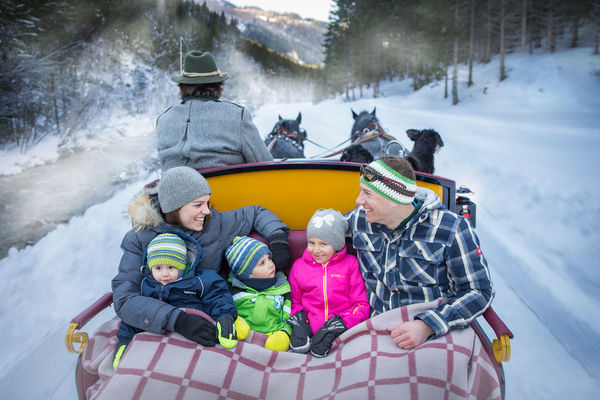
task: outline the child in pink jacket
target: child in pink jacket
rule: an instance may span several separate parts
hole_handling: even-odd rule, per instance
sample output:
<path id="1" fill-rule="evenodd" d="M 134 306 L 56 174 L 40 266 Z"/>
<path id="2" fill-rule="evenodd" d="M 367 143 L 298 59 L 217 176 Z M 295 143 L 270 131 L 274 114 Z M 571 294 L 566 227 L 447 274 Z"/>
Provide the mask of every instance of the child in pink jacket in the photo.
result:
<path id="1" fill-rule="evenodd" d="M 330 209 L 321 209 L 314 214 L 307 227 L 308 245 L 302 256 L 293 263 L 288 280 L 290 284 L 292 304 L 291 317 L 287 322 L 293 327 L 290 346 L 293 352 L 306 353 L 310 350 L 311 354 L 316 357 L 325 357 L 329 352 L 334 340 L 343 332 L 368 318 L 370 313 L 364 281 L 361 275 L 357 258 L 346 252 L 345 239 L 347 223 L 340 212 Z"/>

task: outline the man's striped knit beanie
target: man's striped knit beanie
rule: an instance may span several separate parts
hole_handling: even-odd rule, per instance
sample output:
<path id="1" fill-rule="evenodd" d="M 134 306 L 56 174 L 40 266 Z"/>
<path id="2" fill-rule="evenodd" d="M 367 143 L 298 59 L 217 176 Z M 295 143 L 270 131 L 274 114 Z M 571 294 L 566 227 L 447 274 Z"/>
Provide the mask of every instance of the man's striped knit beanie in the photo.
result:
<path id="1" fill-rule="evenodd" d="M 406 177 L 380 160 L 375 160 L 366 166 L 365 169 L 372 172 L 375 179 L 371 180 L 365 179 L 365 175 L 361 174 L 360 182 L 373 190 L 377 193 L 390 200 L 397 203 L 407 205 L 413 202 L 417 188 L 416 181 Z"/>
<path id="2" fill-rule="evenodd" d="M 179 270 L 185 270 L 187 262 L 186 258 L 187 250 L 184 240 L 175 234 L 169 233 L 164 233 L 156 236 L 150 243 L 147 250 L 147 264 L 150 270 L 151 270 L 153 266 L 164 264 L 173 266 Z"/>
<path id="3" fill-rule="evenodd" d="M 250 274 L 262 256 L 266 254 L 272 254 L 267 245 L 260 241 L 246 236 L 237 236 L 226 250 L 225 255 L 233 274 L 241 278 L 247 278 Z"/>

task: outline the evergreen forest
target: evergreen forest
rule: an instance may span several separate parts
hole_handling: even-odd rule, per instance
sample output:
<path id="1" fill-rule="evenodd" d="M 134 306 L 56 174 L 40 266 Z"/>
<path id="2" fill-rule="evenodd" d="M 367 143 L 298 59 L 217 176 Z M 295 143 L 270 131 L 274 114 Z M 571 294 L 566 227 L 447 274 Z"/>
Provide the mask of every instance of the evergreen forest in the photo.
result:
<path id="1" fill-rule="evenodd" d="M 366 0 L 336 0 L 337 10 L 332 13 L 325 40 L 325 76 L 328 92 L 346 93 L 348 100 L 354 97 L 356 87 L 362 96 L 363 86 L 371 88 L 373 97 L 377 97 L 379 84 L 383 79 L 410 78 L 414 91 L 434 80 L 444 79 L 451 82 L 452 102 L 458 103 L 457 63 L 469 64 L 468 86 L 473 84 L 471 69 L 474 62 L 486 63 L 494 56 L 500 56 L 499 80 L 504 80 L 508 75 L 503 61 L 505 54 L 513 52 L 532 52 L 537 49 L 549 52 L 555 51 L 558 43 L 565 43 L 566 47 L 579 47 L 583 42 L 594 48 L 594 54 L 599 54 L 600 30 L 600 2 L 596 0 L 576 0 L 570 1 L 542 0 L 380 0 L 375 2 Z M 446 85 L 445 97 L 450 95 Z"/>

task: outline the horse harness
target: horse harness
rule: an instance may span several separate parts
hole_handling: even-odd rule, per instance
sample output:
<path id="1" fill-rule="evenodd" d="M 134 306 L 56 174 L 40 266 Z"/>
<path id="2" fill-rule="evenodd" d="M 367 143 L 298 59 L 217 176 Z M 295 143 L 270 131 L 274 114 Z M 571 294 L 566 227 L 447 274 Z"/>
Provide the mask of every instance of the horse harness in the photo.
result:
<path id="1" fill-rule="evenodd" d="M 306 138 L 306 133 L 301 127 L 299 132 L 291 132 L 284 127 L 278 123 L 268 135 L 267 134 L 266 141 L 270 143 L 267 146 L 268 150 L 270 151 L 279 139 L 283 140 L 289 143 L 297 149 L 298 151 L 303 152 L 304 148 L 303 139 Z M 298 140 L 299 134 L 301 141 Z"/>
<path id="2" fill-rule="evenodd" d="M 390 141 L 397 141 L 394 137 L 387 135 L 377 119 L 373 118 L 366 128 L 364 128 L 359 136 L 350 144 L 359 144 L 375 138 L 380 136 Z M 341 153 L 349 146 L 347 146 L 339 150 L 323 157 L 327 158 Z"/>
<path id="3" fill-rule="evenodd" d="M 363 129 L 361 133 L 356 140 L 351 143 L 355 144 L 359 144 L 375 138 L 381 136 L 386 139 L 391 141 L 396 139 L 386 134 L 384 130 L 377 119 L 373 118 L 366 128 Z"/>

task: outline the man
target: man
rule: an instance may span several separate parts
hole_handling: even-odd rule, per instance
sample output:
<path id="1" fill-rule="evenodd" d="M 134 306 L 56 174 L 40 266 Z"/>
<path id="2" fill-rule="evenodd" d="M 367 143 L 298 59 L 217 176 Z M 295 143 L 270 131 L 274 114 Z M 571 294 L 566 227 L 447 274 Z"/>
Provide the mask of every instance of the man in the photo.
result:
<path id="1" fill-rule="evenodd" d="M 158 154 L 163 173 L 171 167 L 186 166 L 196 169 L 200 169 L 246 163 L 269 161 L 273 160 L 252 120 L 250 113 L 246 108 L 235 103 L 220 100 L 225 80 L 229 79 L 230 75 L 219 70 L 211 53 L 207 52 L 190 51 L 185 56 L 182 74 L 170 78 L 179 84 L 181 102 L 169 108 L 158 117 L 156 123 Z"/>
<path id="2" fill-rule="evenodd" d="M 494 294 L 487 263 L 479 247 L 479 241 L 468 220 L 449 211 L 441 202 L 438 196 L 429 189 L 417 187 L 413 169 L 405 159 L 397 156 L 384 156 L 361 169 L 360 192 L 356 200 L 358 206 L 346 215 L 366 285 L 368 298 L 374 315 L 409 304 L 427 302 L 440 298 L 449 300 L 439 307 L 417 315 L 414 320 L 396 325 L 388 328 L 394 341 L 400 348 L 411 349 L 432 338 L 446 334 L 450 329 L 465 328 L 490 305 Z"/>

